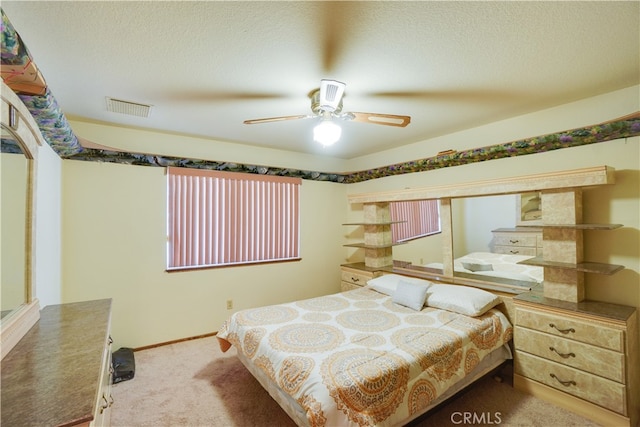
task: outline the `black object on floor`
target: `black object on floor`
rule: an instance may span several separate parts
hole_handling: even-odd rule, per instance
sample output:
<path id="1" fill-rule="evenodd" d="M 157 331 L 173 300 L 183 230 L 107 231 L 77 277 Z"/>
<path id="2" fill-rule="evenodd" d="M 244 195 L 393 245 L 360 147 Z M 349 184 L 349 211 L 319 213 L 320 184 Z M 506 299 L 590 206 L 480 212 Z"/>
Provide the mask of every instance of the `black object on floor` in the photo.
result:
<path id="1" fill-rule="evenodd" d="M 135 361 L 133 349 L 124 347 L 119 349 L 112 354 L 113 378 L 113 384 L 132 379 L 135 374 Z"/>

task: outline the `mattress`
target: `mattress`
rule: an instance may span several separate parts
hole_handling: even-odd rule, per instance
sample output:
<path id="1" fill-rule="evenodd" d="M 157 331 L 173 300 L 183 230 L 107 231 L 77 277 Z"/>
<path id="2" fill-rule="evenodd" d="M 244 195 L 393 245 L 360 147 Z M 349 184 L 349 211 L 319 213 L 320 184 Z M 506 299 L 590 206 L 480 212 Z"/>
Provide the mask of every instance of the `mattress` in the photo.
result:
<path id="1" fill-rule="evenodd" d="M 240 359 L 299 426 L 390 426 L 401 425 L 418 416 L 487 369 L 486 364 L 493 366 L 510 356 L 506 344 L 511 340 L 512 326 L 500 310 L 492 309 L 480 317 L 469 317 L 449 311 L 426 307 L 418 311 L 393 303 L 391 297 L 367 287 L 346 292 L 300 301 L 237 312 L 226 321 L 217 335 L 224 352 L 233 344 Z"/>

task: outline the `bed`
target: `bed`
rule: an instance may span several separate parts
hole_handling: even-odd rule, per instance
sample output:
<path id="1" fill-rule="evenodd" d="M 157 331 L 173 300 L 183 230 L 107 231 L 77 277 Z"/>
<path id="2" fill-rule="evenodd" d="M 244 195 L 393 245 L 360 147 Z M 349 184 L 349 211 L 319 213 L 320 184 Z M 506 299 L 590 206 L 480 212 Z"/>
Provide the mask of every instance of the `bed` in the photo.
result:
<path id="1" fill-rule="evenodd" d="M 217 335 L 221 349 L 226 352 L 231 346 L 236 348 L 239 359 L 278 403 L 299 426 L 392 426 L 403 425 L 421 415 L 457 391 L 496 368 L 512 356 L 508 345 L 512 336 L 512 325 L 504 314 L 495 307 L 500 304 L 499 298 L 488 292 L 463 286 L 436 284 L 397 275 L 386 275 L 371 281 L 363 288 L 305 300 L 236 312 L 224 322 Z"/>
<path id="2" fill-rule="evenodd" d="M 521 282 L 527 282 L 542 283 L 543 279 L 543 267 L 520 264 L 522 261 L 535 257 L 522 255 L 505 254 L 486 252 L 473 252 L 454 259 L 454 271 L 460 273 L 464 273 L 511 280 Z M 442 269 L 442 263 L 430 263 L 423 266 L 429 268 Z"/>

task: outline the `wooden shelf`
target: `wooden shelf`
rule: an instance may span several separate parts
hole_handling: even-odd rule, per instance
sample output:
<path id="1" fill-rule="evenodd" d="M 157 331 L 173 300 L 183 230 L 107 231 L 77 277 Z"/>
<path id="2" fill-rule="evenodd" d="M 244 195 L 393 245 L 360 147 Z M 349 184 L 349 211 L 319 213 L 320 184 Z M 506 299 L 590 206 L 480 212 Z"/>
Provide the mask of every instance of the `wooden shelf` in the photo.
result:
<path id="1" fill-rule="evenodd" d="M 624 226 L 621 224 L 542 224 L 535 227 L 544 228 L 562 228 L 566 229 L 589 230 L 611 230 L 619 228 Z"/>
<path id="2" fill-rule="evenodd" d="M 399 245 L 406 244 L 406 242 L 398 242 L 398 243 L 379 245 L 371 245 L 363 243 L 358 243 L 348 244 L 342 245 L 346 247 L 351 247 L 369 249 L 381 249 Z"/>
<path id="3" fill-rule="evenodd" d="M 624 266 L 611 264 L 587 262 L 579 263 L 578 264 L 549 261 L 543 259 L 539 257 L 535 257 L 519 262 L 519 264 L 565 269 L 570 269 L 588 273 L 594 273 L 598 274 L 611 275 L 625 268 Z"/>
<path id="4" fill-rule="evenodd" d="M 387 221 L 389 222 L 385 222 L 371 223 L 372 222 L 367 223 L 363 222 L 357 223 L 344 223 L 341 225 L 346 226 L 360 226 L 375 225 L 373 226 L 382 225 L 390 225 L 400 223 L 405 223 L 408 221 Z"/>

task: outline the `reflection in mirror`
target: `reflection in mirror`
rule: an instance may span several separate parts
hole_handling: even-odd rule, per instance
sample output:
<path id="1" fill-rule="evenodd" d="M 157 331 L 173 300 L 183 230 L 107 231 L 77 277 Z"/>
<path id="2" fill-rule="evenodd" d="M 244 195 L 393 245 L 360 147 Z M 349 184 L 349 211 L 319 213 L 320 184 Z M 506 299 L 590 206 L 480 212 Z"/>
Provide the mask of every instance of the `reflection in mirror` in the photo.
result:
<path id="1" fill-rule="evenodd" d="M 454 274 L 457 284 L 468 280 L 481 286 L 498 287 L 505 286 L 516 291 L 530 289 L 543 281 L 543 268 L 518 264 L 522 260 L 536 256 L 536 252 L 528 254 L 518 253 L 508 246 L 514 239 L 508 234 L 517 232 L 517 204 L 520 195 L 510 195 L 484 196 L 451 199 L 451 222 L 453 246 L 452 250 Z M 402 246 L 394 247 L 394 259 L 410 262 L 410 268 L 428 275 L 444 276 L 443 265 L 452 261 L 442 258 L 446 252 L 443 248 L 446 243 L 442 235 L 435 235 L 413 241 Z M 504 236 L 496 230 L 510 230 Z M 527 234 L 535 228 L 526 227 Z M 536 235 L 532 239 L 535 250 Z M 507 238 L 506 242 L 498 241 L 502 238 Z"/>
<path id="2" fill-rule="evenodd" d="M 454 226 L 453 231 L 454 276 L 501 284 L 507 284 L 528 289 L 543 281 L 543 268 L 519 264 L 522 261 L 536 256 L 536 248 L 542 238 L 537 239 L 538 229 L 525 227 L 517 228 L 517 207 L 520 196 L 515 194 L 464 198 L 454 200 L 452 204 Z"/>
<path id="3" fill-rule="evenodd" d="M 0 298 L 1 318 L 3 319 L 13 313 L 21 306 L 27 302 L 27 281 L 26 277 L 27 231 L 28 161 L 21 146 L 9 131 L 2 127 L 0 150 L 0 202 L 2 207 L 0 225 L 0 232 L 2 236 L 0 258 Z"/>

